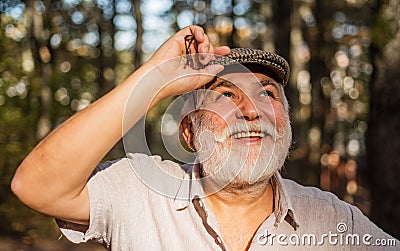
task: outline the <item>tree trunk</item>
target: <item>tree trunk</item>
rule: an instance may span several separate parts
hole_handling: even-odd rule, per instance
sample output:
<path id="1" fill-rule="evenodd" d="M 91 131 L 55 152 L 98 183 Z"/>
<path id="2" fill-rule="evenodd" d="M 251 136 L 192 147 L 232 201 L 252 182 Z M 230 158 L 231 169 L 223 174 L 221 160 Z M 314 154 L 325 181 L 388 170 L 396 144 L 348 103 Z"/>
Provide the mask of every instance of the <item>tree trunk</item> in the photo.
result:
<path id="1" fill-rule="evenodd" d="M 400 150 L 400 136 L 399 132 L 400 124 L 400 119 L 398 111 L 400 104 L 400 91 L 399 86 L 400 72 L 397 67 L 400 65 L 400 46 L 398 39 L 400 31 L 397 25 L 397 29 L 391 39 L 383 45 L 376 45 L 373 52 L 374 68 L 375 69 L 374 80 L 370 86 L 370 114 L 367 138 L 367 152 L 371 199 L 371 218 L 376 224 L 395 237 L 400 238 L 400 185 L 398 180 L 400 176 L 400 164 L 398 157 Z M 393 1 L 388 1 L 379 8 L 382 10 L 386 8 L 391 4 L 390 9 L 399 11 L 400 3 Z M 400 22 L 400 13 L 397 13 L 392 20 L 388 21 L 387 25 Z M 385 15 L 383 12 L 378 15 Z M 386 18 L 381 16 L 380 19 Z M 377 32 L 381 33 L 382 29 Z"/>
<path id="2" fill-rule="evenodd" d="M 134 63 L 135 69 L 139 68 L 142 63 L 142 48 L 143 32 L 144 32 L 142 24 L 142 14 L 140 9 L 141 7 L 141 0 L 136 0 L 138 1 L 133 1 L 134 9 L 134 15 L 136 20 L 137 26 L 136 34 L 137 32 L 136 43 L 134 49 Z"/>
<path id="3" fill-rule="evenodd" d="M 48 15 L 51 13 L 45 13 L 39 14 L 36 10 L 35 12 L 34 2 L 30 2 L 28 6 L 29 10 L 27 14 L 31 15 L 32 22 L 30 27 L 32 36 L 33 49 L 36 55 L 35 59 L 40 59 L 35 62 L 35 69 L 37 73 L 36 76 L 40 76 L 32 80 L 32 85 L 40 85 L 40 91 L 39 93 L 41 110 L 39 120 L 38 118 L 36 133 L 36 137 L 39 141 L 50 132 L 52 128 L 51 116 L 52 96 L 52 92 L 50 86 L 50 81 L 52 73 L 52 69 L 51 65 L 52 55 L 51 53 L 48 39 L 50 32 L 46 25 L 51 24 L 48 20 Z M 50 6 L 50 2 L 46 1 L 42 3 L 46 6 L 46 10 Z"/>
<path id="4" fill-rule="evenodd" d="M 291 0 L 278 0 L 280 1 L 275 0 L 273 3 L 274 11 L 273 13 L 274 17 L 275 49 L 277 53 L 287 59 L 289 59 L 290 37 L 290 26 L 291 4 Z"/>

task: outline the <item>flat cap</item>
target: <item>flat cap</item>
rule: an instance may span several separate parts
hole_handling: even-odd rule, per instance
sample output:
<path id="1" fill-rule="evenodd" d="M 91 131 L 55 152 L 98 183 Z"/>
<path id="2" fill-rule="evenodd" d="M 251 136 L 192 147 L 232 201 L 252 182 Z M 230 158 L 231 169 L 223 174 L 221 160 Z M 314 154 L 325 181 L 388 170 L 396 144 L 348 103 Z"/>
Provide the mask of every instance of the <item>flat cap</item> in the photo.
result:
<path id="1" fill-rule="evenodd" d="M 219 57 L 209 62 L 207 65 L 213 65 L 218 64 L 226 66 L 238 64 L 255 64 L 263 66 L 275 74 L 276 80 L 284 86 L 288 83 L 290 69 L 289 65 L 286 60 L 282 57 L 274 53 L 266 51 L 256 49 L 246 48 L 232 48 L 229 55 Z"/>

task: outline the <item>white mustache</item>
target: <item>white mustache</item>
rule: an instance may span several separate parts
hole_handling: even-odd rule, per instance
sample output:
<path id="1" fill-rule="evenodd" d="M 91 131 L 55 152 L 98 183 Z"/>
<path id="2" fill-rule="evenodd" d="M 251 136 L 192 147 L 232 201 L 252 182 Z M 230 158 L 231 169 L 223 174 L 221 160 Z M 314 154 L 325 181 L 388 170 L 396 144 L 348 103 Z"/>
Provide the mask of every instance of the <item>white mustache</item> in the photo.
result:
<path id="1" fill-rule="evenodd" d="M 248 123 L 244 122 L 240 122 L 233 124 L 235 125 L 228 126 L 223 129 L 221 133 L 221 135 L 215 135 L 214 133 L 215 139 L 216 141 L 221 143 L 226 141 L 229 137 L 232 137 L 232 135 L 240 133 L 244 133 L 248 135 L 250 135 L 255 132 L 256 133 L 260 133 L 264 135 L 264 137 L 266 136 L 270 136 L 275 140 L 276 140 L 283 137 L 285 133 L 279 133 L 275 126 L 269 123 L 267 123 L 263 121 L 259 121 L 259 122 Z"/>

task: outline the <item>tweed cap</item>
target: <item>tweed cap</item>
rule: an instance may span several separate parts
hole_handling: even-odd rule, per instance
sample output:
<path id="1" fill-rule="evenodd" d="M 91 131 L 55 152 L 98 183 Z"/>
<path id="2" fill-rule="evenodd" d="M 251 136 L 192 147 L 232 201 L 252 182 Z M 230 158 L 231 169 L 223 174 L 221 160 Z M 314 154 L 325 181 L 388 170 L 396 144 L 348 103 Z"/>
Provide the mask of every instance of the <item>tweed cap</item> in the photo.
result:
<path id="1" fill-rule="evenodd" d="M 225 66 L 233 65 L 238 64 L 256 64 L 264 66 L 275 74 L 276 80 L 284 86 L 287 84 L 289 77 L 290 69 L 289 65 L 286 60 L 282 57 L 274 53 L 256 49 L 246 48 L 233 48 L 230 53 L 226 56 L 219 57 L 216 59 L 211 61 L 206 65 L 210 65 L 219 64 Z"/>

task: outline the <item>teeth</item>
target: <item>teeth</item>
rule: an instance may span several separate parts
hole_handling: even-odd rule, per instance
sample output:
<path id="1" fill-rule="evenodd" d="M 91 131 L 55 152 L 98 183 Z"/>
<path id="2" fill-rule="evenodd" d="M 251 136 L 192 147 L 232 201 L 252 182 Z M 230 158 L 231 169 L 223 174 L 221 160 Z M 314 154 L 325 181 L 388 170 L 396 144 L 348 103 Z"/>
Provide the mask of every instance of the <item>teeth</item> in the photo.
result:
<path id="1" fill-rule="evenodd" d="M 261 138 L 265 137 L 265 133 L 261 132 L 257 132 L 253 131 L 251 132 L 242 132 L 234 133 L 232 136 L 233 138 L 238 139 L 248 137 L 261 137 Z"/>

